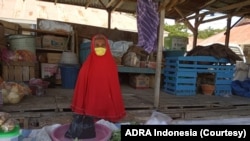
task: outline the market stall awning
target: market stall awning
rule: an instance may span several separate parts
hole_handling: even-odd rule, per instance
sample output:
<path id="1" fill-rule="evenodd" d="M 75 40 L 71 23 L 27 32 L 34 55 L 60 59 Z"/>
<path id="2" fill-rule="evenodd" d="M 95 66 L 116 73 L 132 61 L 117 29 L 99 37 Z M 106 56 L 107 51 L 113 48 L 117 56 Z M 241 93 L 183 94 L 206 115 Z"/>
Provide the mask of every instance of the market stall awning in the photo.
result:
<path id="1" fill-rule="evenodd" d="M 250 15 L 250 0 L 240 0 L 242 1 L 234 0 L 154 0 L 152 1 L 160 2 L 161 7 L 160 5 L 159 12 L 161 9 L 165 9 L 165 18 L 172 19 L 179 21 L 183 20 L 185 18 L 192 19 L 200 17 L 202 17 L 205 15 L 210 15 L 217 12 L 220 13 L 233 16 L 245 17 L 249 17 Z M 73 5 L 82 6 L 86 8 L 90 7 L 92 8 L 96 8 L 106 10 L 110 12 L 115 11 L 119 12 L 132 13 L 136 14 L 136 10 L 137 0 L 39 0 L 37 1 L 51 2 L 57 4 L 57 3 Z M 202 10 L 206 12 L 200 12 L 201 10 Z M 215 20 L 219 18 L 214 19 Z"/>

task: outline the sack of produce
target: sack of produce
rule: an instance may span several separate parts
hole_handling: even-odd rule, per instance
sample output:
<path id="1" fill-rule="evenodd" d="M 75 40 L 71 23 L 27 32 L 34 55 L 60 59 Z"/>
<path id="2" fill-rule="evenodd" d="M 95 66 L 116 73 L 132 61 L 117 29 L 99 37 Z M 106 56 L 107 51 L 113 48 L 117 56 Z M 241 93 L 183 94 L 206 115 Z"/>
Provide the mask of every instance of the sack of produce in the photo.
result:
<path id="1" fill-rule="evenodd" d="M 19 84 L 15 82 L 5 82 L 5 81 L 1 83 L 1 91 L 3 99 L 3 104 L 8 104 L 6 103 L 14 104 L 19 103 L 25 95 L 31 94 L 31 90 L 30 90 L 29 86 L 25 85 L 27 84 L 21 83 Z"/>

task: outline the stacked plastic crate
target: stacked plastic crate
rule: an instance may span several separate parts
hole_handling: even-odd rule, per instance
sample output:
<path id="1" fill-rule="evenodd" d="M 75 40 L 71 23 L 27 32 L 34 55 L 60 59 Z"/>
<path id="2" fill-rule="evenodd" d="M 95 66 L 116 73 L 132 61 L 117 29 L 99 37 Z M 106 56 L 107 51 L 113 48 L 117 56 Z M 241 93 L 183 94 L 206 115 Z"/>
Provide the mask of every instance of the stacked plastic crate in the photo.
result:
<path id="1" fill-rule="evenodd" d="M 220 95 L 231 94 L 231 83 L 233 79 L 234 67 L 234 65 L 229 62 L 230 61 L 224 58 L 218 59 L 212 56 L 181 56 L 179 57 L 166 57 L 166 62 L 164 70 L 164 77 L 165 75 L 164 83 L 164 87 L 163 91 L 170 94 L 179 95 L 195 95 L 197 86 L 196 84 L 197 76 L 198 73 L 211 73 L 215 74 L 215 90 L 214 94 L 216 95 Z"/>

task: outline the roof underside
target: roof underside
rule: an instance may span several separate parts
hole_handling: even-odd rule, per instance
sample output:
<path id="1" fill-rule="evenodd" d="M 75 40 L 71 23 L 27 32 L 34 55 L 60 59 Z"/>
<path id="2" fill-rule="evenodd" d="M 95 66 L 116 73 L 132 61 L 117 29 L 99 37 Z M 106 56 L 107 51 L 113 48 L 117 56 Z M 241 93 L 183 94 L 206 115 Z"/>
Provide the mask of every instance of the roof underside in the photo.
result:
<path id="1" fill-rule="evenodd" d="M 231 16 L 248 17 L 250 17 L 250 0 L 194 0 L 152 0 L 160 3 L 159 11 L 160 10 L 164 8 L 165 10 L 165 18 L 172 19 L 179 21 L 184 19 L 186 18 L 188 19 L 199 18 L 199 16 L 203 16 L 215 13 L 220 13 Z M 136 12 L 136 8 L 137 0 L 38 0 L 40 1 L 58 3 L 71 5 L 82 6 L 86 8 L 90 7 L 92 8 L 96 8 L 106 10 L 111 12 L 113 11 L 129 13 L 135 14 Z M 201 10 L 206 12 L 201 13 Z"/>

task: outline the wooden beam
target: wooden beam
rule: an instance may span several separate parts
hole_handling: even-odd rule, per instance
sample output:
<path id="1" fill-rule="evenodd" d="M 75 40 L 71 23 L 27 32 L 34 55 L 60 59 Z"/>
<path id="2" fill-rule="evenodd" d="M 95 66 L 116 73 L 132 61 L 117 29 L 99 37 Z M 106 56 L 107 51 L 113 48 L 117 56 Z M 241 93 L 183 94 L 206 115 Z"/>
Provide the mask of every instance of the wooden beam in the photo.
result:
<path id="1" fill-rule="evenodd" d="M 213 21 L 227 18 L 229 16 L 227 15 L 223 16 L 222 16 L 210 19 L 202 21 L 202 23 L 212 22 Z"/>
<path id="2" fill-rule="evenodd" d="M 228 15 L 224 15 L 224 16 L 217 17 L 212 19 L 205 20 L 201 23 L 205 23 L 217 20 L 228 18 Z M 234 13 L 233 11 L 231 15 L 234 15 L 238 10 L 239 12 L 240 8 L 236 8 L 238 9 L 235 9 Z M 245 11 L 248 13 L 250 13 L 249 11 Z M 240 13 L 243 15 L 244 15 L 244 13 Z M 239 14 L 238 16 L 240 16 Z"/>
<path id="3" fill-rule="evenodd" d="M 165 8 L 166 11 L 170 11 L 178 2 L 178 0 L 171 0 L 171 1 Z"/>
<path id="4" fill-rule="evenodd" d="M 123 3 L 123 0 L 119 0 L 119 2 L 117 2 L 113 8 L 112 7 L 111 12 L 115 11 L 116 9 L 116 8 L 120 7 Z"/>
<path id="5" fill-rule="evenodd" d="M 176 7 L 173 8 L 178 12 L 178 14 L 185 20 L 182 22 L 185 22 L 188 28 L 193 32 L 195 32 L 193 27 L 191 23 L 190 24 L 189 20 L 187 20 L 181 11 Z"/>
<path id="6" fill-rule="evenodd" d="M 213 13 L 215 12 L 208 11 L 200 14 L 196 14 L 193 16 L 189 16 L 191 17 L 186 16 L 187 19 L 189 20 L 194 19 L 198 17 L 203 17 L 204 15 L 208 15 L 212 13 Z M 199 9 L 203 9 L 209 5 L 210 5 L 215 2 L 216 2 L 216 0 L 212 0 L 208 2 L 201 6 Z M 181 20 L 177 20 L 180 22 L 184 20 L 185 19 L 179 19 Z"/>
<path id="7" fill-rule="evenodd" d="M 210 11 L 205 12 L 198 15 L 188 17 L 187 19 L 190 20 L 195 18 L 198 17 L 205 15 L 208 15 L 215 12 L 219 12 L 221 13 L 223 11 L 229 10 L 237 8 L 239 10 L 240 7 L 244 7 L 245 6 L 250 5 L 250 1 L 244 1 L 246 2 L 241 2 L 227 6 L 221 8 L 215 9 L 210 9 Z M 250 13 L 249 11 L 245 11 L 247 12 L 243 12 L 236 14 L 238 13 L 234 13 L 235 15 L 240 16 L 244 15 L 245 14 Z M 213 0 L 211 0 L 211 1 L 204 5 L 206 5 L 206 6 L 214 2 Z M 179 20 L 180 22 L 184 20 L 185 19 L 181 19 Z M 213 21 L 212 19 L 209 21 Z M 218 19 L 213 19 L 216 20 Z"/>
<path id="8" fill-rule="evenodd" d="M 117 0 L 111 0 L 106 6 L 106 8 L 108 8 Z"/>
<path id="9" fill-rule="evenodd" d="M 165 9 L 165 8 L 170 2 L 170 0 L 164 0 L 164 2 L 160 3 L 159 12 L 164 9 Z"/>
<path id="10" fill-rule="evenodd" d="M 99 0 L 99 1 L 104 8 L 106 7 L 104 3 L 103 4 L 102 0 Z"/>
<path id="11" fill-rule="evenodd" d="M 203 9 L 209 5 L 210 5 L 216 1 L 217 0 L 210 0 L 210 1 L 201 6 L 200 9 Z"/>
<path id="12" fill-rule="evenodd" d="M 246 6 L 250 5 L 250 1 L 248 0 L 243 2 L 238 2 L 235 4 L 234 4 L 227 6 L 215 9 L 212 10 L 214 11 L 221 12 L 222 11 L 231 10 L 237 8 Z"/>
<path id="13" fill-rule="evenodd" d="M 90 4 L 91 0 L 87 0 L 85 7 L 86 10 Z"/>
<path id="14" fill-rule="evenodd" d="M 245 11 L 243 12 L 237 12 L 235 15 L 242 17 L 241 16 L 249 15 L 250 13 L 250 11 Z"/>
<path id="15" fill-rule="evenodd" d="M 168 11 L 172 9 L 175 5 L 185 2 L 185 0 L 163 0 L 165 1 L 161 3 L 159 9 L 159 13 L 162 9 L 166 9 L 166 11 Z"/>
<path id="16" fill-rule="evenodd" d="M 215 12 L 207 11 L 209 12 L 205 12 L 198 14 L 193 15 L 195 16 L 189 16 L 191 17 L 186 16 L 186 19 L 190 20 L 193 19 L 197 18 L 208 15 L 213 13 Z M 180 22 L 184 20 L 183 18 L 177 21 L 181 21 Z"/>

